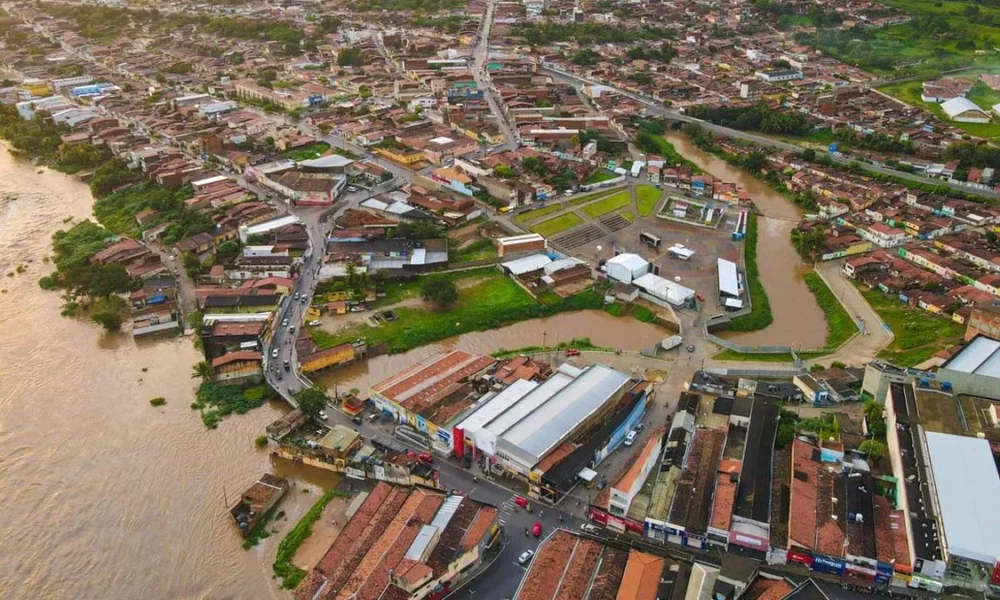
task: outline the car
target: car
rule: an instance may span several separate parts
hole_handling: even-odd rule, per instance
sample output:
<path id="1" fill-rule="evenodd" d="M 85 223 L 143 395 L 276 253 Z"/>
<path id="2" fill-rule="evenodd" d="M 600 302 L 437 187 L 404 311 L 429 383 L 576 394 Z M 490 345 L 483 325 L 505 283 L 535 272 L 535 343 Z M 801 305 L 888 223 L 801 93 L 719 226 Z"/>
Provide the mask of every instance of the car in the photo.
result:
<path id="1" fill-rule="evenodd" d="M 530 562 L 534 555 L 534 550 L 528 549 L 519 556 L 518 561 L 519 565 L 525 565 Z"/>
<path id="2" fill-rule="evenodd" d="M 568 349 L 566 352 L 566 356 L 579 356 L 581 352 L 577 349 Z"/>
<path id="3" fill-rule="evenodd" d="M 362 425 L 362 420 L 360 416 L 356 415 L 350 420 L 355 424 L 358 425 Z"/>
<path id="4" fill-rule="evenodd" d="M 298 300 L 300 296 L 300 294 L 299 292 L 295 292 L 293 296 L 293 300 Z"/>
<path id="5" fill-rule="evenodd" d="M 634 431 L 638 432 L 642 431 L 645 425 L 644 423 L 640 421 L 640 422 L 635 425 L 634 430 Z"/>
<path id="6" fill-rule="evenodd" d="M 327 420 L 328 418 L 328 416 L 326 412 L 321 410 L 318 414 L 319 418 L 323 420 Z"/>
<path id="7" fill-rule="evenodd" d="M 540 522 L 535 522 L 532 528 L 532 532 L 533 534 L 536 538 L 541 536 L 542 530 L 542 526 Z"/>
<path id="8" fill-rule="evenodd" d="M 689 353 L 693 353 L 695 350 L 695 346 L 693 345 L 688 345 L 686 348 L 686 349 Z"/>
<path id="9" fill-rule="evenodd" d="M 281 323 L 282 328 L 283 327 L 287 327 L 289 323 L 289 319 L 288 318 L 284 318 Z"/>
<path id="10" fill-rule="evenodd" d="M 280 371 L 277 375 L 277 377 L 278 381 L 279 381 L 283 380 L 283 376 L 281 372 Z"/>
<path id="11" fill-rule="evenodd" d="M 322 321 L 318 319 L 308 322 L 309 326 L 314 327 L 320 326 L 322 323 Z"/>
<path id="12" fill-rule="evenodd" d="M 515 504 L 523 509 L 528 510 L 528 501 L 523 497 L 519 496 L 515 496 L 513 499 L 514 504 Z"/>
<path id="13" fill-rule="evenodd" d="M 696 297 L 698 301 L 703 302 L 705 301 L 705 297 L 700 293 L 696 293 Z"/>
<path id="14" fill-rule="evenodd" d="M 598 486 L 597 486 L 599 490 L 603 490 L 607 485 L 608 484 L 607 480 L 602 479 L 598 484 Z"/>
<path id="15" fill-rule="evenodd" d="M 289 332 L 291 333 L 295 333 L 296 329 L 296 327 L 297 326 L 293 325 L 289 327 Z"/>
<path id="16" fill-rule="evenodd" d="M 272 358 L 278 358 L 279 353 L 279 349 L 278 348 L 274 348 L 276 349 L 273 349 L 271 354 Z"/>
<path id="17" fill-rule="evenodd" d="M 580 526 L 581 531 L 588 533 L 596 533 L 600 530 L 595 526 L 589 523 L 585 523 Z"/>
<path id="18" fill-rule="evenodd" d="M 426 464 L 433 464 L 434 460 L 432 456 L 428 453 L 422 453 L 417 457 L 420 461 Z"/>
<path id="19" fill-rule="evenodd" d="M 638 435 L 638 431 L 632 430 L 626 436 L 623 444 L 627 447 L 631 447 L 634 443 Z"/>
<path id="20" fill-rule="evenodd" d="M 364 312 L 366 309 L 366 307 L 362 305 L 355 305 L 350 308 L 350 312 L 358 313 L 359 312 Z"/>
<path id="21" fill-rule="evenodd" d="M 359 189 L 355 186 L 348 186 L 347 189 L 348 192 L 357 192 L 358 190 Z"/>
<path id="22" fill-rule="evenodd" d="M 307 297 L 303 295 L 300 300 L 301 304 L 305 305 L 307 302 Z"/>

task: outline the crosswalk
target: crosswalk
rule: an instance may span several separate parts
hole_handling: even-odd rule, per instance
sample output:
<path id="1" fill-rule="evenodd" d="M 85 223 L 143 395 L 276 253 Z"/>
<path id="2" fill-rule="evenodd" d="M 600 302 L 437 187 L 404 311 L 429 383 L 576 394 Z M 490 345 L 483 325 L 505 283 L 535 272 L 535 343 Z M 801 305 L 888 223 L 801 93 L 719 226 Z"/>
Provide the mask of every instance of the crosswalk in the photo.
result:
<path id="1" fill-rule="evenodd" d="M 516 506 L 513 500 L 514 496 L 511 496 L 501 504 L 499 511 L 498 522 L 501 526 L 504 526 L 506 519 L 512 515 L 515 511 Z"/>

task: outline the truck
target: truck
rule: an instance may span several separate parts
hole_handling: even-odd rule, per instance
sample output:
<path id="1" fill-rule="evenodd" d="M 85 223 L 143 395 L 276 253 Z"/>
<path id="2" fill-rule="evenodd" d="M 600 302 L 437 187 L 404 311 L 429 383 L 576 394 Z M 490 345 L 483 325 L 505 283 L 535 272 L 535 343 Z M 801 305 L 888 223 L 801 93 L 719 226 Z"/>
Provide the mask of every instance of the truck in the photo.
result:
<path id="1" fill-rule="evenodd" d="M 665 339 L 659 344 L 664 351 L 668 351 L 680 345 L 683 341 L 683 337 L 679 335 L 675 335 Z"/>

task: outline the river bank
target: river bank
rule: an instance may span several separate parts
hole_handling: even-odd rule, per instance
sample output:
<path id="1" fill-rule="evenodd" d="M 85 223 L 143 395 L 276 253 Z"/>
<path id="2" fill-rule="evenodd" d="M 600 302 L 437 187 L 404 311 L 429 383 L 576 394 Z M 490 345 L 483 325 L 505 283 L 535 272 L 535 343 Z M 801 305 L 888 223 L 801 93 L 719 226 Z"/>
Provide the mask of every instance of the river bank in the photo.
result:
<path id="1" fill-rule="evenodd" d="M 0 501 L 7 509 L 0 530 L 0 587 L 10 599 L 63 598 L 287 598 L 270 579 L 273 547 L 282 536 L 272 536 L 253 552 L 242 551 L 239 534 L 228 520 L 227 501 L 267 470 L 293 478 L 310 493 L 291 493 L 282 506 L 291 520 L 309 508 L 328 483 L 324 474 L 292 466 L 253 449 L 252 439 L 287 409 L 272 404 L 227 422 L 218 431 L 207 431 L 189 407 L 196 386 L 190 367 L 201 358 L 187 338 L 137 342 L 127 335 L 104 333 L 97 325 L 83 319 L 60 317 L 60 295 L 41 291 L 36 282 L 53 268 L 42 261 L 50 252 L 50 238 L 68 216 L 78 220 L 90 217 L 93 200 L 86 185 L 71 177 L 21 161 L 2 151 L 0 155 L 0 264 L 5 274 L 23 263 L 27 270 L 0 282 L 0 346 L 6 358 L 0 366 L 0 421 L 5 424 L 0 436 Z M 153 397 L 164 397 L 168 404 L 158 409 L 148 404 Z"/>
<path id="2" fill-rule="evenodd" d="M 757 221 L 757 260 L 761 281 L 767 293 L 774 322 L 765 328 L 751 332 L 726 332 L 721 336 L 735 343 L 746 345 L 782 345 L 807 348 L 823 346 L 826 338 L 826 325 L 823 313 L 802 277 L 811 268 L 800 259 L 791 242 L 791 232 L 801 217 L 798 207 L 791 201 L 749 173 L 696 146 L 689 136 L 679 131 L 668 131 L 664 136 L 678 151 L 705 171 L 722 180 L 737 183 L 745 189 L 760 211 Z"/>

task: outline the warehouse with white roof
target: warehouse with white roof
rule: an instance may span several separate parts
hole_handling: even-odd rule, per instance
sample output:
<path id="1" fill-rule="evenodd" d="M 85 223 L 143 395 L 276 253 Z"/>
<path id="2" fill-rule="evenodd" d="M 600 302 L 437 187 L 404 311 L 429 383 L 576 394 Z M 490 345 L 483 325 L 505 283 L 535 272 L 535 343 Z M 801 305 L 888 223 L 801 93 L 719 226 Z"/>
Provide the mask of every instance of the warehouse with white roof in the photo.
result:
<path id="1" fill-rule="evenodd" d="M 630 376 L 598 363 L 582 369 L 564 364 L 543 383 L 520 380 L 481 401 L 453 430 L 453 441 L 466 440 L 475 446 L 477 452 L 494 458 L 509 471 L 527 477 L 533 468 L 560 445 L 578 436 L 589 426 L 605 416 L 631 387 Z"/>
<path id="2" fill-rule="evenodd" d="M 984 336 L 976 336 L 939 369 L 936 379 L 950 384 L 955 394 L 965 394 L 1000 400 L 1000 342 Z"/>
<path id="3" fill-rule="evenodd" d="M 943 531 L 941 546 L 950 572 L 960 572 L 969 569 L 963 562 L 972 562 L 991 570 L 1000 555 L 1000 480 L 989 443 L 984 439 L 926 431 L 925 435 L 929 456 L 932 489 L 936 493 L 939 509 L 938 513 L 939 531 Z"/>

